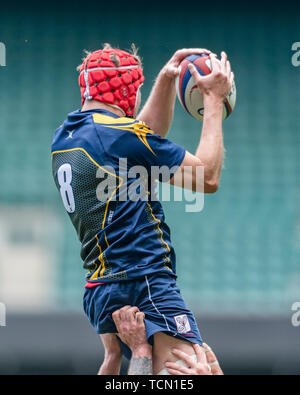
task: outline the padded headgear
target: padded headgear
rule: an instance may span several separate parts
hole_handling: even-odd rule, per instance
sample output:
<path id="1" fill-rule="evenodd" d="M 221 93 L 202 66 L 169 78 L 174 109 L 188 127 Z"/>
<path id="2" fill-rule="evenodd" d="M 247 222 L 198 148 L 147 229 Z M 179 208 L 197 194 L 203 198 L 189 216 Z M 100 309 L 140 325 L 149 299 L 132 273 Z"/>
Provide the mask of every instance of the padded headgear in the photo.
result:
<path id="1" fill-rule="evenodd" d="M 98 50 L 93 52 L 87 56 L 80 68 L 79 82 L 82 100 L 82 105 L 87 100 L 93 99 L 110 105 L 123 111 L 124 115 L 131 116 L 134 114 L 137 103 L 137 94 L 144 80 L 143 71 L 141 66 L 137 59 L 131 54 L 125 51 L 116 49 L 109 48 L 109 49 Z"/>

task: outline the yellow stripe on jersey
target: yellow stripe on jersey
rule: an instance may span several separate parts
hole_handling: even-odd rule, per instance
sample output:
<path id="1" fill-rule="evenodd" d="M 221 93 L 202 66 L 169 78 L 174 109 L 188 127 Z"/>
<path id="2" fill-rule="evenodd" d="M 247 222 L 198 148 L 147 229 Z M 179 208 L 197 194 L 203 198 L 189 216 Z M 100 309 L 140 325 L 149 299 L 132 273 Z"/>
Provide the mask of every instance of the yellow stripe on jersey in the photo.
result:
<path id="1" fill-rule="evenodd" d="M 97 113 L 94 113 L 93 115 L 93 119 L 95 123 L 104 124 L 108 124 L 112 125 L 117 124 L 131 124 L 137 121 L 132 119 L 133 118 L 122 117 L 118 118 L 110 117 L 110 116 Z"/>
<path id="2" fill-rule="evenodd" d="M 109 246 L 109 244 L 107 238 L 106 232 L 104 232 L 105 239 L 107 246 L 108 248 Z"/>
<path id="3" fill-rule="evenodd" d="M 152 150 L 147 140 L 147 133 L 153 134 L 153 132 L 144 129 L 142 125 L 137 123 L 138 124 L 134 124 L 131 126 L 113 126 L 114 129 L 129 131 L 135 133 L 136 135 L 140 140 L 152 153 L 152 154 L 156 156 L 155 152 Z"/>
<path id="4" fill-rule="evenodd" d="M 159 226 L 161 222 L 159 219 L 157 219 L 153 213 L 153 211 L 151 206 L 148 201 L 147 204 L 148 208 L 149 207 L 151 215 L 157 223 L 157 229 L 160 234 L 160 237 L 162 244 L 166 246 L 168 251 L 169 252 L 170 252 L 170 248 L 166 241 L 163 238 L 163 233 Z M 165 255 L 166 263 L 170 263 L 170 258 Z M 164 266 L 167 268 L 172 271 L 168 266 Z"/>
<path id="5" fill-rule="evenodd" d="M 102 250 L 100 245 L 99 244 L 99 239 L 97 235 L 95 237 L 97 241 L 97 245 L 99 249 L 99 254 L 100 252 L 98 259 L 100 263 L 100 264 L 98 268 L 92 276 L 91 276 L 90 280 L 96 280 L 98 277 L 99 271 L 101 270 L 100 276 L 102 275 L 103 277 L 103 273 L 105 269 L 105 266 L 102 254 Z"/>
<path id="6" fill-rule="evenodd" d="M 109 127 L 114 129 L 134 132 L 144 145 L 156 156 L 155 152 L 151 148 L 147 140 L 147 134 L 154 134 L 154 132 L 150 130 L 144 122 L 136 120 L 133 120 L 129 118 L 123 117 L 119 118 L 115 118 L 96 113 L 92 115 L 95 123 L 101 124 L 105 127 Z"/>

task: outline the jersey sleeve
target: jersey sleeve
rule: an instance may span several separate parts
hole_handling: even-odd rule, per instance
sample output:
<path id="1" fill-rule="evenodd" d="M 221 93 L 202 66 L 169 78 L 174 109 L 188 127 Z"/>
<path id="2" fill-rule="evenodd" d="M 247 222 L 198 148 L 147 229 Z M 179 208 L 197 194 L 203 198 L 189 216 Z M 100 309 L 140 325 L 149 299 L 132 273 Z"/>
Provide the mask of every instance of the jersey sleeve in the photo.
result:
<path id="1" fill-rule="evenodd" d="M 136 124 L 133 132 L 130 137 L 130 147 L 128 147 L 129 159 L 131 163 L 143 166 L 147 169 L 149 175 L 151 172 L 151 168 L 153 172 L 153 167 L 159 168 L 162 170 L 159 174 L 160 181 L 169 181 L 173 176 L 184 159 L 186 149 L 174 143 L 169 140 L 158 135 L 151 131 L 144 123 Z"/>

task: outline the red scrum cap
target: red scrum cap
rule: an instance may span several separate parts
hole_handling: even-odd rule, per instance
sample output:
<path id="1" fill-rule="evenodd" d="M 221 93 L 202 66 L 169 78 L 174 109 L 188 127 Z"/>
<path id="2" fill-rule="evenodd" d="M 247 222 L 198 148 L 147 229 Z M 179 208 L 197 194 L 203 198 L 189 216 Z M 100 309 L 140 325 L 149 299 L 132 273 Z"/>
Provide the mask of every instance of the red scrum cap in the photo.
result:
<path id="1" fill-rule="evenodd" d="M 125 51 L 111 48 L 110 47 L 95 51 L 87 55 L 79 69 L 79 82 L 82 100 L 82 105 L 87 100 L 93 99 L 110 105 L 119 109 L 127 116 L 133 116 L 137 103 L 137 94 L 144 80 L 143 71 L 140 62 L 137 57 Z"/>

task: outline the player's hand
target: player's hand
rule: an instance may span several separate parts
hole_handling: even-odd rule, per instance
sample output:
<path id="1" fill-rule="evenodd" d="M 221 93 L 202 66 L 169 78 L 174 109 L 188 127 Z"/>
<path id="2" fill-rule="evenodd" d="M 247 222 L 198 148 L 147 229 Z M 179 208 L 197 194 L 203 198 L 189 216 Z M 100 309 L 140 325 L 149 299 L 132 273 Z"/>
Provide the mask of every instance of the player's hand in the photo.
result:
<path id="1" fill-rule="evenodd" d="M 208 54 L 208 55 L 212 53 L 209 50 L 200 48 L 192 48 L 190 49 L 181 49 L 176 51 L 172 57 L 164 67 L 162 71 L 167 77 L 174 78 L 178 76 L 179 74 L 179 68 L 180 64 L 184 58 L 190 55 L 197 54 L 203 54 L 203 53 Z"/>
<path id="2" fill-rule="evenodd" d="M 136 307 L 128 306 L 124 306 L 124 307 L 116 311 L 111 315 L 115 323 L 118 333 L 119 338 L 121 339 L 123 343 L 127 344 L 130 349 L 134 354 L 142 349 L 151 347 L 148 342 L 146 336 L 146 331 L 145 327 L 144 320 L 145 315 Z"/>
<path id="3" fill-rule="evenodd" d="M 194 65 L 191 62 L 188 67 L 200 91 L 203 96 L 214 96 L 219 99 L 224 100 L 230 91 L 234 79 L 234 75 L 231 70 L 231 66 L 226 53 L 222 51 L 221 56 L 221 60 L 218 60 L 216 54 L 211 54 L 209 55 L 211 62 L 212 69 L 211 73 L 206 76 L 201 76 Z"/>
<path id="4" fill-rule="evenodd" d="M 205 350 L 207 362 L 211 368 L 212 375 L 224 375 L 216 356 L 212 349 L 205 343 L 203 343 L 203 347 Z"/>
<path id="5" fill-rule="evenodd" d="M 186 367 L 174 362 L 166 362 L 165 366 L 171 375 L 217 375 L 224 374 L 220 368 L 214 353 L 205 343 L 202 348 L 199 344 L 193 344 L 194 351 L 197 357 L 197 362 L 190 356 L 184 352 L 179 350 L 174 349 L 172 352 L 178 359 L 184 361 L 188 367 Z M 209 351 L 210 355 L 207 355 Z"/>

